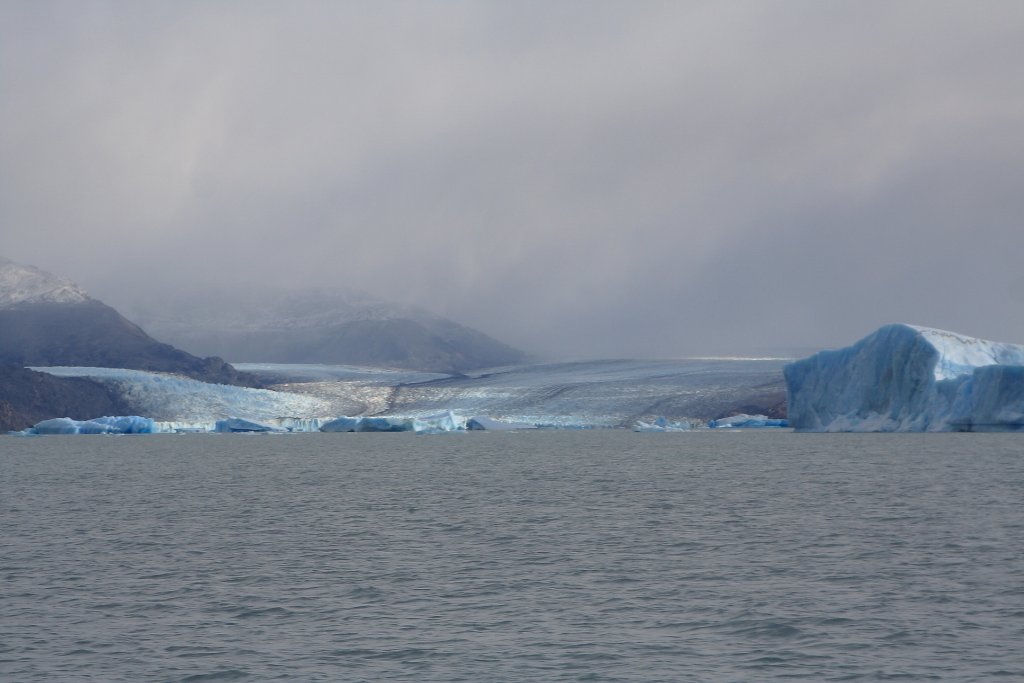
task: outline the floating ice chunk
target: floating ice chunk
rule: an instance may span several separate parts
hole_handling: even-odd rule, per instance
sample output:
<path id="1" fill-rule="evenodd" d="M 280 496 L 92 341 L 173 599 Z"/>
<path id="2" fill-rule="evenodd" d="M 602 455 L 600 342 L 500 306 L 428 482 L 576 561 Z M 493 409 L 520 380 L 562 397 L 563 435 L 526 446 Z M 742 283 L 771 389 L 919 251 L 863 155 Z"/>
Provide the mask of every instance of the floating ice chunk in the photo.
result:
<path id="1" fill-rule="evenodd" d="M 42 421 L 25 431 L 28 433 L 44 435 L 71 434 L 80 434 L 84 422 L 66 418 L 55 418 Z M 105 433 L 110 430 L 108 427 L 90 422 L 97 431 L 90 429 L 87 433 Z"/>
<path id="2" fill-rule="evenodd" d="M 1024 428 L 1024 389 L 1020 386 L 1024 363 L 1024 347 L 976 339 L 940 330 L 897 324 L 884 327 L 847 348 L 823 352 L 785 366 L 790 425 L 799 431 L 893 431 L 1014 430 Z"/>
<path id="3" fill-rule="evenodd" d="M 633 432 L 676 432 L 691 431 L 693 427 L 692 423 L 686 420 L 673 422 L 669 423 L 664 416 L 660 416 L 653 422 L 646 422 L 641 420 L 637 420 L 633 427 Z"/>
<path id="4" fill-rule="evenodd" d="M 456 431 L 464 431 L 466 427 L 465 420 L 458 417 L 450 410 L 440 414 L 414 417 L 413 422 L 413 430 L 418 433 L 442 433 Z"/>
<path id="5" fill-rule="evenodd" d="M 117 416 L 115 417 L 101 417 L 90 420 L 76 420 L 69 418 L 55 418 L 42 421 L 21 433 L 43 435 L 66 434 L 149 434 L 157 431 L 154 421 L 148 418 L 137 416 Z"/>
<path id="6" fill-rule="evenodd" d="M 783 428 L 788 427 L 788 421 L 785 419 L 776 419 L 761 415 L 738 414 L 729 417 L 708 421 L 708 428 Z"/>
<path id="7" fill-rule="evenodd" d="M 155 424 L 153 420 L 147 417 L 135 416 L 108 416 L 93 419 L 92 422 L 107 425 L 111 427 L 114 433 L 130 434 L 150 434 L 155 432 Z"/>
<path id="8" fill-rule="evenodd" d="M 261 432 L 276 432 L 287 431 L 281 428 L 251 421 L 240 418 L 234 417 L 223 420 L 220 420 L 215 423 L 214 431 L 220 433 Z"/>
<path id="9" fill-rule="evenodd" d="M 405 416 L 369 416 L 353 417 L 343 416 L 322 423 L 319 431 L 328 432 L 398 432 L 439 433 L 464 430 L 465 426 L 464 420 L 458 417 L 450 410 L 440 414 L 413 417 Z"/>
<path id="10" fill-rule="evenodd" d="M 504 421 L 482 416 L 478 416 L 470 418 L 466 422 L 465 429 L 471 431 L 512 431 L 538 428 L 535 424 L 520 422 Z"/>

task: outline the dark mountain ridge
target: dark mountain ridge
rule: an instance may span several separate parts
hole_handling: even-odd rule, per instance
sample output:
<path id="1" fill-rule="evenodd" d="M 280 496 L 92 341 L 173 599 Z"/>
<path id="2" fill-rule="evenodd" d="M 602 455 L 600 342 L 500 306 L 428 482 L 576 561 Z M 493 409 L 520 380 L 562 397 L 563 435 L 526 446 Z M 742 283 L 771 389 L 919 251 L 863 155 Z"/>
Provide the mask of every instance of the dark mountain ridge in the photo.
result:
<path id="1" fill-rule="evenodd" d="M 238 371 L 218 357 L 199 358 L 172 346 L 155 340 L 112 308 L 95 299 L 80 303 L 39 303 L 21 304 L 0 310 L 0 363 L 24 366 L 72 366 L 113 367 L 179 373 L 202 381 L 248 386 L 256 380 Z"/>
<path id="2" fill-rule="evenodd" d="M 81 366 L 125 368 L 176 373 L 207 382 L 248 386 L 258 385 L 257 378 L 239 372 L 219 358 L 200 358 L 155 340 L 111 307 L 91 297 L 74 283 L 31 266 L 26 266 L 0 258 L 0 432 L 23 429 L 41 420 L 57 417 L 84 419 L 136 412 L 115 391 L 100 383 L 84 378 L 62 378 L 30 370 L 24 366 Z"/>
<path id="3" fill-rule="evenodd" d="M 14 365 L 0 365 L 0 434 L 13 430 L 22 430 L 42 420 L 57 417 L 70 417 L 74 419 L 90 419 L 105 415 L 133 414 L 131 406 L 125 403 L 116 392 L 100 383 L 83 378 L 61 378 Z"/>

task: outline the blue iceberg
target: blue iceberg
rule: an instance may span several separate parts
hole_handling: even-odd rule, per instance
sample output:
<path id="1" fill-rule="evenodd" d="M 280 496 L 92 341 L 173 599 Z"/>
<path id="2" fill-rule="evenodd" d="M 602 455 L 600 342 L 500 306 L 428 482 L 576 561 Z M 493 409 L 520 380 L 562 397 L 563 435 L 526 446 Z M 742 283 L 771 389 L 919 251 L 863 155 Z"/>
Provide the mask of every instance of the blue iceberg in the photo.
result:
<path id="1" fill-rule="evenodd" d="M 360 417 L 353 417 L 343 416 L 325 422 L 320 426 L 319 431 L 335 433 L 338 432 L 357 432 L 362 418 Z"/>
<path id="2" fill-rule="evenodd" d="M 738 414 L 732 416 L 709 421 L 707 427 L 712 428 L 748 429 L 751 428 L 785 428 L 789 426 L 788 420 L 784 419 L 770 418 L 764 415 L 758 415 Z"/>
<path id="3" fill-rule="evenodd" d="M 214 431 L 220 433 L 254 433 L 281 432 L 288 431 L 282 428 L 235 417 L 217 421 L 214 427 Z"/>
<path id="4" fill-rule="evenodd" d="M 323 422 L 318 429 L 322 432 L 395 432 L 440 433 L 466 430 L 466 421 L 450 411 L 438 414 L 418 416 L 360 416 L 354 417 L 344 416 Z"/>
<path id="5" fill-rule="evenodd" d="M 520 422 L 513 422 L 495 419 L 484 416 L 476 416 L 466 420 L 466 431 L 508 431 L 531 430 L 537 428 L 535 424 Z"/>
<path id="6" fill-rule="evenodd" d="M 137 416 L 109 416 L 96 418 L 89 420 L 75 420 L 67 417 L 50 419 L 42 421 L 20 433 L 31 435 L 45 435 L 112 434 L 152 434 L 158 431 L 155 422 L 149 418 Z"/>
<path id="7" fill-rule="evenodd" d="M 904 431 L 1011 431 L 1024 429 L 1024 346 L 987 341 L 936 329 L 901 324 L 887 325 L 849 347 L 821 352 L 783 368 L 787 387 L 789 424 L 798 431 L 856 431 L 879 432 Z"/>

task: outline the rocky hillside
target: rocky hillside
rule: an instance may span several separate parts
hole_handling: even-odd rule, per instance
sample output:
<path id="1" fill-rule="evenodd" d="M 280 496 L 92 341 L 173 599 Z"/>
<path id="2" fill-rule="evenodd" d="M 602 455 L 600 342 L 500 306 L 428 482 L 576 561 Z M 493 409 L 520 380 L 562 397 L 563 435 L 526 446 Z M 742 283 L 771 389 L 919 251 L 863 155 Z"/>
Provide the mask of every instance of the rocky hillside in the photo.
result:
<path id="1" fill-rule="evenodd" d="M 24 429 L 42 420 L 54 417 L 70 417 L 76 419 L 89 419 L 105 415 L 131 414 L 133 410 L 114 393 L 105 386 L 84 378 L 61 378 L 11 365 L 0 365 L 0 434 L 13 430 Z"/>
<path id="2" fill-rule="evenodd" d="M 0 259 L 0 363 L 21 366 L 52 366 L 56 365 L 114 367 L 179 373 L 199 380 L 217 383 L 251 385 L 255 379 L 236 370 L 218 357 L 200 358 L 167 344 L 158 342 L 111 307 L 91 297 L 73 283 L 35 268 Z"/>

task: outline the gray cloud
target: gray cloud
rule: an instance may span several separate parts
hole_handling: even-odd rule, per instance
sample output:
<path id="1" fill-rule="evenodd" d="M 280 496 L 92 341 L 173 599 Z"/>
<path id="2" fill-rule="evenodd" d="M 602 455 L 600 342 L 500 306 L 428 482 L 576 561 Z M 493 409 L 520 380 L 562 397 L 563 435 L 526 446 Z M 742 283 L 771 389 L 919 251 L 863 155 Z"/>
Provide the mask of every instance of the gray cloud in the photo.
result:
<path id="1" fill-rule="evenodd" d="M 394 299 L 422 304 L 526 348 L 558 356 L 736 353 L 843 343 L 897 319 L 1024 343 L 1024 299 L 1019 295 L 1024 213 L 1024 6 L 1017 2 L 795 2 L 681 2 L 11 3 L 0 6 L 0 254 L 65 274 L 115 304 L 132 296 L 166 297 L 180 280 L 355 285 Z"/>

